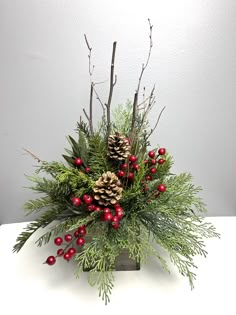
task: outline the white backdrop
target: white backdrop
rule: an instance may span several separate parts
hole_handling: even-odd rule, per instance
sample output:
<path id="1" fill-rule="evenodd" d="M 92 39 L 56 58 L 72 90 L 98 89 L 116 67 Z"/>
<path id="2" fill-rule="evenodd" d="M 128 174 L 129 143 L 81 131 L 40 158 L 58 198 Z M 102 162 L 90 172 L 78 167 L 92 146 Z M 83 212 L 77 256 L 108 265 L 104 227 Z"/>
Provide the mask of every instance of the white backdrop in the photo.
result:
<path id="1" fill-rule="evenodd" d="M 128 1 L 90 0 L 37 0 L 0 0 L 0 104 L 1 108 L 0 125 L 1 153 L 0 178 L 1 184 L 1 206 L 0 223 L 16 222 L 26 220 L 21 207 L 24 201 L 33 196 L 31 192 L 23 187 L 29 185 L 23 174 L 32 174 L 34 161 L 29 157 L 22 154 L 21 147 L 26 147 L 44 160 L 59 160 L 67 144 L 65 136 L 69 134 L 75 135 L 74 129 L 83 107 L 87 106 L 89 98 L 89 80 L 87 62 L 87 49 L 82 35 L 86 33 L 93 48 L 93 61 L 95 65 L 95 79 L 99 81 L 108 80 L 112 46 L 113 41 L 117 40 L 116 70 L 118 81 L 114 91 L 113 106 L 133 97 L 142 62 L 146 59 L 148 48 L 148 17 L 154 25 L 153 36 L 154 45 L 149 67 L 145 73 L 143 83 L 149 91 L 156 82 L 157 104 L 150 116 L 150 122 L 154 124 L 156 117 L 163 106 L 167 106 L 158 128 L 152 138 L 153 146 L 157 143 L 167 148 L 175 160 L 174 172 L 189 171 L 193 174 L 195 183 L 203 187 L 202 195 L 208 205 L 208 215 L 236 215 L 236 197 L 234 183 L 236 173 L 234 163 L 236 155 L 235 133 L 236 67 L 236 2 L 232 0 L 165 0 Z M 108 82 L 98 87 L 101 98 L 107 98 Z M 96 117 L 100 115 L 100 107 L 97 103 Z"/>

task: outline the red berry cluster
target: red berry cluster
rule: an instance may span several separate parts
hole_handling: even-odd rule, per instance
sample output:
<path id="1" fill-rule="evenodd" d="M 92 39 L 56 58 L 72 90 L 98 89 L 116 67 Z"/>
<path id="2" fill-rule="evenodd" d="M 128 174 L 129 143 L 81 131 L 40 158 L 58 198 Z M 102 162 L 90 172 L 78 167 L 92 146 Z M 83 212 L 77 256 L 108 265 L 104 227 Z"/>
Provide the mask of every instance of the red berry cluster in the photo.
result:
<path id="1" fill-rule="evenodd" d="M 120 219 L 122 219 L 124 215 L 123 208 L 121 208 L 119 204 L 114 205 L 114 209 L 112 214 L 111 208 L 106 207 L 102 207 L 97 205 L 93 203 L 94 200 L 92 196 L 86 194 L 82 196 L 82 201 L 81 199 L 77 197 L 73 197 L 71 200 L 74 206 L 79 207 L 84 202 L 86 205 L 86 207 L 89 212 L 96 211 L 100 211 L 101 213 L 101 220 L 104 221 L 111 222 L 114 229 L 118 229 L 119 225 Z"/>
<path id="2" fill-rule="evenodd" d="M 158 156 L 165 155 L 166 151 L 166 149 L 164 148 L 160 148 L 158 151 L 158 153 L 157 158 L 155 151 L 151 151 L 148 153 L 149 159 L 144 160 L 144 163 L 146 163 L 150 165 L 151 167 L 149 169 L 149 174 L 148 174 L 145 176 L 146 180 L 151 181 L 152 179 L 152 175 L 156 173 L 157 172 L 157 168 L 154 166 L 157 164 L 161 165 L 165 163 L 165 160 L 161 158 Z"/>
<path id="3" fill-rule="evenodd" d="M 88 207 L 91 206 L 91 205 L 93 201 L 93 197 L 87 194 L 85 194 L 84 196 L 83 194 L 82 200 L 78 197 L 72 197 L 71 200 L 72 204 L 77 207 L 81 206 L 82 202 L 83 203 L 88 206 L 87 207 L 87 208 L 89 211 Z"/>
<path id="4" fill-rule="evenodd" d="M 85 166 L 82 159 L 78 157 L 79 158 L 74 159 L 74 164 L 79 167 L 82 166 L 84 167 L 85 174 L 86 173 L 90 173 L 91 171 L 92 170 L 88 167 L 86 167 Z"/>
<path id="5" fill-rule="evenodd" d="M 131 183 L 134 179 L 135 174 L 134 171 L 136 171 L 137 172 L 139 170 L 140 166 L 137 162 L 137 157 L 134 155 L 130 155 L 129 160 L 129 164 L 125 163 L 120 166 L 120 170 L 118 171 L 116 175 L 120 178 L 127 178 Z"/>
<path id="6" fill-rule="evenodd" d="M 59 248 L 57 251 L 57 255 L 55 256 L 50 256 L 46 259 L 45 263 L 49 265 L 54 265 L 56 262 L 56 258 L 58 257 L 62 257 L 67 261 L 69 261 L 76 253 L 77 252 L 75 247 L 71 245 L 75 242 L 77 246 L 81 246 L 84 245 L 85 241 L 84 237 L 82 237 L 86 235 L 86 229 L 84 225 L 79 227 L 78 228 L 74 233 L 73 235 L 71 234 L 66 234 L 64 237 L 64 241 L 67 243 L 64 248 Z M 63 238 L 61 237 L 56 237 L 54 240 L 55 245 L 60 246 L 63 244 Z"/>
<path id="7" fill-rule="evenodd" d="M 119 224 L 120 220 L 123 218 L 124 214 L 123 208 L 118 204 L 115 205 L 113 210 L 107 207 L 105 207 L 102 211 L 101 219 L 104 221 L 112 223 L 111 224 L 112 228 L 117 229 L 118 229 L 120 225 Z"/>
<path id="8" fill-rule="evenodd" d="M 147 181 L 151 181 L 152 179 L 152 175 L 156 173 L 157 172 L 157 168 L 154 166 L 157 164 L 161 165 L 165 163 L 165 161 L 163 158 L 159 158 L 160 156 L 165 155 L 166 151 L 166 149 L 165 148 L 161 148 L 158 150 L 158 154 L 156 157 L 156 153 L 155 151 L 151 151 L 148 153 L 149 159 L 144 160 L 144 163 L 150 165 L 149 172 L 145 177 L 145 178 Z M 158 192 L 154 195 L 157 197 L 159 196 L 161 192 L 163 192 L 162 193 L 166 191 L 166 186 L 163 184 L 159 184 L 157 188 Z M 148 189 L 148 185 L 144 183 L 143 190 L 141 191 L 146 192 Z"/>

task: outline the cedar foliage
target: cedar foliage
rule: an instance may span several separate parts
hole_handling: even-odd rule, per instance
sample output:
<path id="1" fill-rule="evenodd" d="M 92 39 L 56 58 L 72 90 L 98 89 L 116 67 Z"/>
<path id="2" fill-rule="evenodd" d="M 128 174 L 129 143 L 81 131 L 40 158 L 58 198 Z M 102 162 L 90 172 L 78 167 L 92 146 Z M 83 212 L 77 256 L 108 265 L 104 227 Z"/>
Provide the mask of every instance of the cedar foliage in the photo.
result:
<path id="1" fill-rule="evenodd" d="M 147 116 L 154 102 L 153 93 L 146 100 L 142 109 L 137 104 L 138 87 L 134 103 L 129 100 L 125 106 L 120 105 L 115 108 L 112 121 L 109 121 L 103 115 L 98 129 L 92 127 L 92 117 L 88 117 L 89 124 L 81 120 L 77 124 L 77 138 L 67 137 L 70 147 L 63 156 L 65 162 L 49 162 L 41 161 L 34 175 L 27 178 L 34 184 L 29 188 L 43 195 L 39 198 L 27 201 L 25 205 L 26 214 L 39 213 L 38 218 L 33 222 L 29 223 L 25 230 L 18 236 L 13 251 L 19 252 L 31 235 L 41 228 L 47 228 L 36 242 L 38 247 L 48 243 L 59 234 L 74 231 L 81 225 L 85 225 L 89 236 L 81 251 L 74 256 L 77 265 L 76 272 L 77 278 L 82 270 L 89 270 L 88 277 L 88 282 L 99 289 L 99 294 L 106 303 L 110 301 L 110 296 L 114 283 L 114 274 L 115 262 L 120 253 L 124 250 L 128 250 L 130 258 L 142 263 L 147 262 L 150 257 L 155 257 L 162 267 L 168 272 L 168 263 L 158 250 L 160 245 L 169 255 L 170 259 L 177 267 L 180 273 L 188 278 L 191 287 L 196 276 L 193 258 L 197 255 L 207 255 L 204 245 L 204 238 L 220 237 L 213 226 L 202 217 L 206 211 L 205 204 L 199 196 L 200 187 L 193 185 L 191 173 L 183 173 L 178 175 L 170 173 L 174 159 L 167 153 L 164 157 L 165 163 L 155 165 L 157 171 L 152 175 L 152 181 L 145 181 L 145 177 L 148 173 L 150 166 L 143 161 L 148 158 L 149 138 L 154 129 L 149 127 Z M 118 229 L 113 229 L 110 223 L 101 220 L 101 211 L 88 211 L 85 203 L 78 207 L 74 206 L 71 201 L 72 196 L 81 197 L 85 194 L 93 195 L 93 189 L 96 181 L 107 171 L 118 173 L 121 163 L 129 164 L 128 172 L 132 170 L 128 158 L 123 161 L 111 160 L 107 153 L 109 135 L 116 132 L 122 134 L 131 140 L 131 154 L 136 155 L 140 167 L 135 173 L 134 179 L 131 183 L 127 178 L 121 180 L 123 189 L 120 205 L 124 211 L 124 216 L 121 221 Z M 158 184 L 164 184 L 167 188 L 166 192 L 157 194 L 157 188 Z M 77 167 L 74 162 L 79 156 L 83 161 L 82 167 Z M 104 106 L 110 114 L 110 102 Z M 90 168 L 91 172 L 85 172 L 86 167 Z M 112 90 L 116 82 L 111 82 Z M 152 28 L 150 23 L 150 39 Z M 145 66 L 140 76 L 141 80 Z M 150 52 L 152 47 L 150 40 Z"/>

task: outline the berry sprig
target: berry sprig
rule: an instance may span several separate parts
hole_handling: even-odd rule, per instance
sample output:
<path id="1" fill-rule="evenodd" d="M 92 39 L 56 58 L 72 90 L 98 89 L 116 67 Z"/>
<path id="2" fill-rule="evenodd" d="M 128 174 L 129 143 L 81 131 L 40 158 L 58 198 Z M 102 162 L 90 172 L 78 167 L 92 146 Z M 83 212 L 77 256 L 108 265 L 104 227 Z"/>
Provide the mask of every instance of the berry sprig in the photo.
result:
<path id="1" fill-rule="evenodd" d="M 124 179 L 127 181 L 132 183 L 134 179 L 135 175 L 135 172 L 139 172 L 138 171 L 140 167 L 141 166 L 137 163 L 137 157 L 134 155 L 130 155 L 128 160 L 129 164 L 125 163 L 124 163 L 120 165 L 120 169 L 116 174 L 120 179 Z"/>
<path id="2" fill-rule="evenodd" d="M 115 205 L 113 210 L 107 207 L 104 208 L 101 216 L 101 220 L 107 222 L 111 223 L 112 228 L 117 229 L 120 227 L 120 220 L 123 218 L 124 214 L 123 208 L 119 205 L 121 204 L 117 204 Z"/>
<path id="3" fill-rule="evenodd" d="M 144 162 L 145 164 L 150 165 L 150 167 L 148 171 L 148 173 L 145 177 L 145 178 L 147 181 L 151 181 L 153 179 L 152 175 L 154 175 L 157 171 L 157 167 L 154 165 L 158 164 L 161 165 L 165 163 L 165 161 L 163 158 L 159 158 L 160 156 L 165 155 L 166 151 L 166 149 L 165 148 L 161 148 L 158 150 L 158 154 L 156 157 L 156 152 L 154 151 L 149 151 L 148 153 L 149 159 L 145 159 Z"/>
<path id="4" fill-rule="evenodd" d="M 67 243 L 64 248 L 58 248 L 56 256 L 50 256 L 46 259 L 45 263 L 49 265 L 53 265 L 55 264 L 58 257 L 62 257 L 67 261 L 71 260 L 71 259 L 77 252 L 77 251 L 73 244 L 75 242 L 77 246 L 82 247 L 85 243 L 85 241 L 84 236 L 85 236 L 87 232 L 85 227 L 84 225 L 79 227 L 78 228 L 74 233 L 73 235 L 68 233 L 64 235 L 64 241 L 63 242 L 63 237 L 56 237 L 54 240 L 54 244 L 57 246 L 61 246 L 63 243 L 65 241 Z"/>

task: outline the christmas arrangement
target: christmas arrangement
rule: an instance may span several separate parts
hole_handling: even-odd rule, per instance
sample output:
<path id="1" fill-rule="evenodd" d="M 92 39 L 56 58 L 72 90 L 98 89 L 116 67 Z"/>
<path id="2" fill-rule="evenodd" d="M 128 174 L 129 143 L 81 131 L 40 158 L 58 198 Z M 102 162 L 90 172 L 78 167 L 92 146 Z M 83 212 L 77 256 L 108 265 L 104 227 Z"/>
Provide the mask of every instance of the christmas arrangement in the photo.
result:
<path id="1" fill-rule="evenodd" d="M 140 101 L 140 93 L 143 74 L 148 65 L 153 45 L 152 40 L 152 31 L 153 27 L 149 20 L 149 50 L 146 62 L 142 65 L 133 101 L 128 101 L 125 106 L 118 106 L 111 112 L 113 90 L 116 83 L 115 66 L 116 41 L 113 45 L 110 72 L 109 93 L 107 101 L 103 102 L 99 96 L 96 84 L 93 80 L 93 67 L 91 61 L 92 49 L 85 35 L 85 40 L 89 53 L 90 97 L 89 112 L 83 109 L 87 121 L 80 119 L 77 125 L 77 138 L 68 137 L 70 147 L 63 156 L 65 162 L 45 162 L 26 149 L 31 156 L 39 162 L 34 175 L 27 178 L 34 183 L 31 189 L 42 194 L 40 198 L 27 201 L 24 206 L 27 213 L 38 212 L 37 220 L 29 223 L 26 228 L 18 237 L 13 251 L 18 252 L 32 235 L 41 228 L 46 228 L 36 243 L 39 247 L 50 242 L 55 242 L 55 252 L 43 260 L 46 265 L 52 266 L 59 260 L 69 261 L 74 260 L 76 264 L 76 276 L 87 270 L 88 281 L 92 286 L 96 286 L 102 299 L 107 303 L 114 283 L 115 264 L 121 253 L 125 250 L 133 261 L 143 264 L 151 257 L 155 257 L 163 268 L 168 271 L 167 262 L 160 252 L 160 247 L 168 253 L 171 261 L 178 269 L 180 273 L 188 278 L 191 288 L 196 275 L 194 271 L 195 265 L 193 259 L 196 254 L 206 256 L 207 252 L 204 247 L 204 238 L 219 236 L 214 227 L 201 216 L 206 210 L 203 202 L 199 196 L 200 187 L 196 187 L 192 182 L 192 174 L 186 173 L 176 175 L 171 173 L 172 158 L 166 148 L 157 146 L 152 149 L 149 140 L 158 124 L 162 110 L 154 127 L 149 126 L 148 115 L 155 103 L 154 87 L 147 98 L 144 92 Z M 101 105 L 102 117 L 96 129 L 93 124 L 93 109 L 94 99 Z"/>

